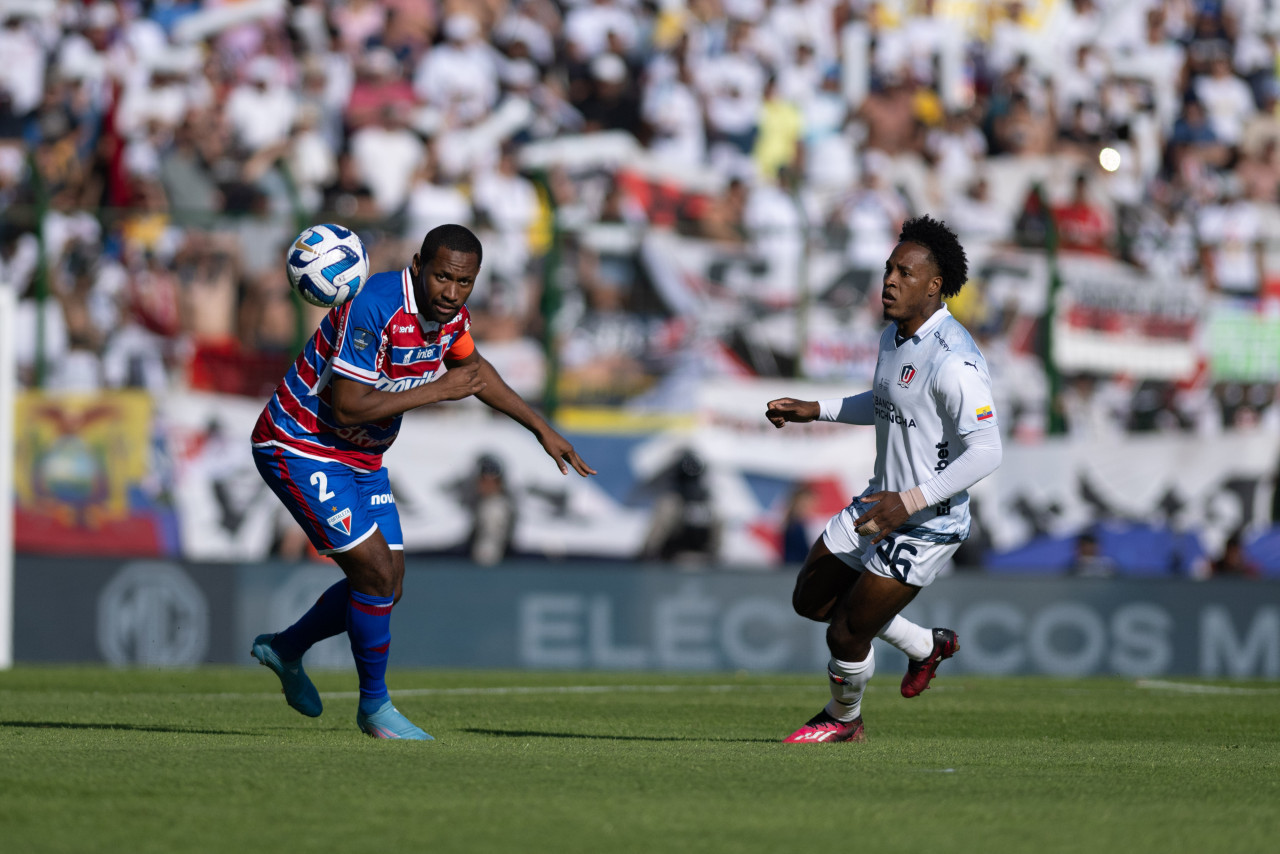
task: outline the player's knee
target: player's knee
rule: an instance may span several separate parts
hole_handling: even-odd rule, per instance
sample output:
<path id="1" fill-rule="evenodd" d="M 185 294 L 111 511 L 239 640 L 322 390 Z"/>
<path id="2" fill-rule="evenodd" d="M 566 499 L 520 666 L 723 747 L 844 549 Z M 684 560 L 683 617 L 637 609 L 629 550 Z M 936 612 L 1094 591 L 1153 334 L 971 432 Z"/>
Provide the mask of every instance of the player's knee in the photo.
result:
<path id="1" fill-rule="evenodd" d="M 392 566 L 375 561 L 348 561 L 342 566 L 347 574 L 353 590 L 382 597 L 398 596 L 399 588 Z"/>
<path id="2" fill-rule="evenodd" d="M 798 615 L 804 618 L 824 623 L 829 617 L 831 603 L 822 603 L 813 601 L 811 597 L 806 597 L 801 589 L 797 588 L 792 597 L 793 608 Z"/>
<path id="3" fill-rule="evenodd" d="M 829 624 L 826 634 L 827 646 L 834 656 L 843 660 L 852 661 L 861 661 L 865 659 L 871 648 L 871 640 L 862 633 L 853 631 L 844 619 L 833 619 Z"/>
<path id="4" fill-rule="evenodd" d="M 830 620 L 839 596 L 838 592 L 824 586 L 807 583 L 803 576 L 797 583 L 793 591 L 792 601 L 793 609 L 799 616 L 819 622 L 826 622 Z"/>

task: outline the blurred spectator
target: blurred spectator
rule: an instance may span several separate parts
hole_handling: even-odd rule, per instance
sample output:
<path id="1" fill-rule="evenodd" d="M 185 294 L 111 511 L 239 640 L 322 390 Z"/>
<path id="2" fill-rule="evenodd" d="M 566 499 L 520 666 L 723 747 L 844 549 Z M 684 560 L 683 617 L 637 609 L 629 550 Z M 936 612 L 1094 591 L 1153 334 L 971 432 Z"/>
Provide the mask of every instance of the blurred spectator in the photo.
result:
<path id="1" fill-rule="evenodd" d="M 419 168 L 425 155 L 425 146 L 420 136 L 408 127 L 405 115 L 395 106 L 385 105 L 377 120 L 353 133 L 350 140 L 351 154 L 361 180 L 369 189 L 379 213 L 384 217 L 396 214 L 404 204 L 413 176 Z"/>
<path id="2" fill-rule="evenodd" d="M 774 181 L 780 170 L 794 171 L 802 156 L 803 114 L 794 102 L 780 95 L 777 78 L 771 76 L 766 82 L 758 125 L 758 131 L 752 152 L 758 175 L 765 181 Z"/>
<path id="3" fill-rule="evenodd" d="M 648 387 L 652 381 L 645 364 L 649 337 L 645 322 L 636 314 L 627 309 L 627 296 L 617 284 L 600 275 L 598 256 L 590 250 L 580 249 L 578 262 L 581 284 L 581 304 L 563 312 L 560 350 L 562 394 L 566 399 L 584 403 L 615 405 Z"/>
<path id="4" fill-rule="evenodd" d="M 743 214 L 743 224 L 747 231 L 754 253 L 763 261 L 764 271 L 753 282 L 753 290 L 748 296 L 757 304 L 767 308 L 780 309 L 793 306 L 799 298 L 800 269 L 806 248 L 803 230 L 803 214 L 785 182 L 791 182 L 792 174 L 789 169 L 780 168 L 775 177 L 758 179 L 751 188 Z"/>
<path id="5" fill-rule="evenodd" d="M 1210 578 L 1241 578 L 1254 579 L 1260 577 L 1261 571 L 1257 563 L 1247 556 L 1243 542 L 1243 531 L 1237 529 L 1227 539 L 1219 556 L 1209 563 Z"/>
<path id="6" fill-rule="evenodd" d="M 923 139 L 921 132 L 922 128 L 915 116 L 912 87 L 900 73 L 896 72 L 884 76 L 879 86 L 873 89 L 858 109 L 857 116 L 865 124 L 866 132 L 865 146 L 867 150 L 891 156 L 907 152 L 920 150 Z"/>
<path id="7" fill-rule="evenodd" d="M 412 86 L 406 78 L 396 55 L 389 47 L 376 47 L 362 52 L 357 68 L 355 80 L 345 112 L 345 120 L 349 128 L 358 129 L 367 125 L 381 123 L 387 115 L 407 115 L 416 105 L 416 96 Z"/>
<path id="8" fill-rule="evenodd" d="M 323 188 L 321 203 L 322 219 L 328 219 L 341 223 L 357 223 L 375 221 L 379 215 L 379 210 L 371 190 L 361 174 L 360 168 L 352 153 L 344 153 L 339 158 L 335 180 Z"/>
<path id="9" fill-rule="evenodd" d="M 1074 552 L 1068 574 L 1079 577 L 1108 578 L 1116 575 L 1118 568 L 1114 560 L 1102 553 L 1097 536 L 1092 531 L 1086 531 L 1079 534 L 1076 539 Z"/>
<path id="10" fill-rule="evenodd" d="M 744 217 L 749 193 L 747 183 L 737 176 L 729 180 L 723 191 L 706 205 L 697 227 L 699 235 L 713 240 L 731 243 L 742 243 L 748 235 Z"/>
<path id="11" fill-rule="evenodd" d="M 788 565 L 798 565 L 803 563 L 813 545 L 815 537 L 810 530 L 817 507 L 817 494 L 810 484 L 802 482 L 796 485 L 788 498 L 782 522 L 782 562 Z"/>
<path id="12" fill-rule="evenodd" d="M 888 160 L 882 153 L 868 152 L 863 162 L 859 184 L 838 211 L 840 222 L 849 236 L 847 247 L 849 261 L 857 277 L 868 281 L 879 276 L 885 261 L 896 243 L 901 224 L 908 214 L 908 205 L 898 190 L 888 185 L 885 176 L 888 171 Z"/>
<path id="13" fill-rule="evenodd" d="M 642 136 L 638 94 L 626 63 L 621 57 L 613 53 L 601 53 L 590 61 L 591 82 L 586 96 L 577 106 L 584 120 L 584 130 L 588 132 L 615 130 L 625 131 L 638 138 Z"/>
<path id="14" fill-rule="evenodd" d="M 564 19 L 563 33 L 571 60 L 588 63 L 609 50 L 609 36 L 616 36 L 625 50 L 631 50 L 639 37 L 639 28 L 627 4 L 610 0 L 585 0 L 579 3 L 570 4 Z"/>
<path id="15" fill-rule="evenodd" d="M 201 124 L 198 115 L 189 112 L 174 129 L 172 141 L 159 155 L 158 176 L 169 199 L 179 200 L 176 215 L 189 221 L 209 217 L 222 209 L 224 200 L 213 171 L 198 143 L 201 131 Z"/>
<path id="16" fill-rule="evenodd" d="M 331 19 L 336 30 L 340 48 L 351 53 L 358 53 L 367 48 L 370 42 L 380 37 L 386 24 L 387 10 L 384 4 L 370 0 L 350 0 L 334 8 Z"/>
<path id="17" fill-rule="evenodd" d="M 1064 203 L 1054 206 L 1052 213 L 1058 234 L 1059 248 L 1096 254 L 1109 254 L 1109 245 L 1112 241 L 1114 229 L 1111 218 L 1105 209 L 1091 198 L 1089 179 L 1085 173 L 1078 173 L 1074 179 L 1072 196 Z"/>
<path id="18" fill-rule="evenodd" d="M 1249 86 L 1232 72 L 1229 56 L 1220 53 L 1210 60 L 1208 73 L 1196 78 L 1193 89 L 1197 100 L 1205 106 L 1207 117 L 1217 139 L 1229 146 L 1238 145 L 1242 137 L 1246 120 L 1255 110 L 1254 98 Z"/>
<path id="19" fill-rule="evenodd" d="M 662 490 L 654 505 L 649 529 L 640 557 L 644 559 L 671 562 L 682 568 L 697 568 L 715 560 L 718 553 L 721 527 L 706 479 L 706 464 L 694 450 L 684 450 L 662 478 Z"/>
<path id="20" fill-rule="evenodd" d="M 477 565 L 490 566 L 499 563 L 510 555 L 517 517 L 516 503 L 506 481 L 503 465 L 498 458 L 490 454 L 482 454 L 477 460 L 474 475 L 464 486 L 462 502 L 471 515 L 471 528 L 466 541 L 467 554 Z"/>
<path id="21" fill-rule="evenodd" d="M 1045 112 L 1037 112 L 1026 94 L 1019 91 L 1012 94 L 1008 111 L 995 120 L 996 150 L 1020 156 L 1036 156 L 1048 154 L 1051 150 L 1056 128 L 1051 116 Z"/>
<path id="22" fill-rule="evenodd" d="M 1208 289 L 1228 296 L 1245 297 L 1258 297 L 1264 278 L 1264 249 L 1262 241 L 1262 225 L 1254 203 L 1242 198 L 1238 180 L 1230 177 L 1221 180 L 1216 200 L 1207 203 L 1200 210 L 1196 225 L 1200 244 L 1201 266 Z"/>
<path id="23" fill-rule="evenodd" d="M 304 104 L 298 111 L 285 156 L 290 176 L 298 196 L 298 202 L 305 211 L 313 212 L 319 209 L 323 195 L 323 188 L 334 180 L 337 174 L 337 156 L 320 127 L 321 109 L 312 104 Z"/>
<path id="24" fill-rule="evenodd" d="M 704 102 L 709 152 L 713 162 L 723 168 L 737 168 L 754 147 L 757 123 L 763 101 L 766 76 L 764 66 L 749 46 L 752 26 L 743 20 L 730 21 L 724 52 L 701 61 L 694 69 L 699 90 Z"/>
<path id="25" fill-rule="evenodd" d="M 275 59 L 265 56 L 257 56 L 245 66 L 242 82 L 233 89 L 226 104 L 226 114 L 237 143 L 251 153 L 286 140 L 293 124 L 297 103 L 297 96 L 283 84 L 283 73 Z"/>
<path id="26" fill-rule="evenodd" d="M 1280 140 L 1275 136 L 1267 136 L 1256 149 L 1242 148 L 1241 157 L 1235 169 L 1236 176 L 1240 181 L 1244 198 L 1252 203 L 1273 204 L 1280 203 Z"/>
<path id="27" fill-rule="evenodd" d="M 34 111 L 42 101 L 45 84 L 46 55 L 35 28 L 22 13 L 20 7 L 7 6 L 0 10 L 0 55 L 6 58 L 0 65 L 0 88 L 8 97 L 11 111 L 17 116 L 25 116 Z"/>
<path id="28" fill-rule="evenodd" d="M 941 201 L 951 200 L 965 193 L 977 176 L 979 165 L 987 154 L 987 140 L 964 112 L 954 111 L 949 113 L 943 126 L 930 130 L 925 137 L 924 154 L 932 166 L 936 187 L 936 197 Z"/>
<path id="29" fill-rule="evenodd" d="M 956 197 L 947 209 L 946 220 L 966 244 L 998 243 L 1009 239 L 1012 229 L 1012 219 L 1008 213 L 1000 208 L 991 197 L 989 182 L 985 176 L 978 176 L 966 189 L 963 195 Z"/>
<path id="30" fill-rule="evenodd" d="M 528 286 L 525 279 L 530 257 L 530 233 L 541 213 L 537 190 L 532 182 L 520 174 L 514 149 L 509 146 L 503 149 L 495 169 L 479 169 L 472 184 L 472 201 L 477 214 L 495 234 L 487 241 L 493 249 L 487 265 L 494 278 L 485 300 L 505 303 L 507 313 L 522 316 L 533 309 Z"/>
<path id="31" fill-rule="evenodd" d="M 454 12 L 443 21 L 445 41 L 436 45 L 423 56 L 414 73 L 413 88 L 419 99 L 436 111 L 445 127 L 472 123 L 481 119 L 496 102 L 499 90 L 498 81 L 497 54 L 493 47 L 483 39 L 479 23 L 470 13 Z"/>
<path id="32" fill-rule="evenodd" d="M 658 55 L 650 64 L 642 94 L 641 115 L 646 125 L 643 135 L 648 139 L 650 149 L 657 156 L 684 167 L 698 167 L 706 154 L 706 136 L 701 107 L 685 50 L 678 49 L 670 54 Z"/>
<path id="33" fill-rule="evenodd" d="M 444 181 L 439 175 L 435 165 L 435 158 L 428 149 L 411 181 L 405 205 L 405 224 L 402 236 L 409 240 L 417 240 L 429 230 L 442 223 L 455 223 L 468 226 L 472 225 L 474 217 L 471 201 L 457 183 Z"/>

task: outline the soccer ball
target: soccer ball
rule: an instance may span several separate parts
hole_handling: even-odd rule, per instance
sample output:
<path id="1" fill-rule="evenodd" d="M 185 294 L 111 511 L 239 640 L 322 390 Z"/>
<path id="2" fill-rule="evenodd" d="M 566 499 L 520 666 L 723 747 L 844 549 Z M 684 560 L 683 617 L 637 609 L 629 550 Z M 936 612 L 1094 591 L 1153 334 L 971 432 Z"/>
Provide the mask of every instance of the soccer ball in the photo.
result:
<path id="1" fill-rule="evenodd" d="M 369 274 L 369 258 L 363 243 L 356 233 L 340 225 L 324 224 L 306 228 L 294 241 L 288 250 L 286 267 L 289 284 L 306 302 L 325 308 L 332 308 L 343 304 L 356 296 L 362 288 Z"/>

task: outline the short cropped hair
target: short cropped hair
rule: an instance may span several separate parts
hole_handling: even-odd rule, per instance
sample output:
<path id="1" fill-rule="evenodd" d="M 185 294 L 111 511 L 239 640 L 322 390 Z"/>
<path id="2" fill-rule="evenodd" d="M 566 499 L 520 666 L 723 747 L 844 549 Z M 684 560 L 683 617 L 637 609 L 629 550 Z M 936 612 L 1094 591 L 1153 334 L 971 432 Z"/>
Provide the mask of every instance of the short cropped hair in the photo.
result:
<path id="1" fill-rule="evenodd" d="M 942 278 L 941 296 L 952 297 L 959 293 L 968 278 L 967 256 L 955 233 L 942 222 L 934 219 L 926 214 L 904 221 L 898 242 L 910 242 L 926 247 Z"/>
<path id="2" fill-rule="evenodd" d="M 445 224 L 432 229 L 425 236 L 420 249 L 421 261 L 424 265 L 434 259 L 439 249 L 443 248 L 464 254 L 475 254 L 478 266 L 482 261 L 483 251 L 481 242 L 471 230 L 459 224 Z"/>

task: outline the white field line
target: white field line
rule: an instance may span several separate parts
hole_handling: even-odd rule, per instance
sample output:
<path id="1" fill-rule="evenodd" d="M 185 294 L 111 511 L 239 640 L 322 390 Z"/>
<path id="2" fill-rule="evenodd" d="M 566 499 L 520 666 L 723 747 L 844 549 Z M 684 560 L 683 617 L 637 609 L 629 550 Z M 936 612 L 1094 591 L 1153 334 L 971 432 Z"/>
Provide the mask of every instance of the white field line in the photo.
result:
<path id="1" fill-rule="evenodd" d="M 1178 693 L 1218 695 L 1260 695 L 1280 693 L 1280 688 L 1245 688 L 1226 686 L 1176 682 L 1156 679 L 1140 679 L 1135 682 L 1137 687 L 1143 689 L 1167 691 Z"/>
<path id="2" fill-rule="evenodd" d="M 592 685 L 548 686 L 506 686 L 453 688 L 391 689 L 391 697 L 472 696 L 595 694 L 624 693 L 721 693 L 751 691 L 813 690 L 815 685 L 720 685 Z M 192 699 L 213 700 L 262 699 L 279 699 L 280 691 L 265 693 L 221 693 L 184 695 Z M 328 699 L 347 699 L 359 697 L 359 691 L 320 692 L 320 697 Z"/>

